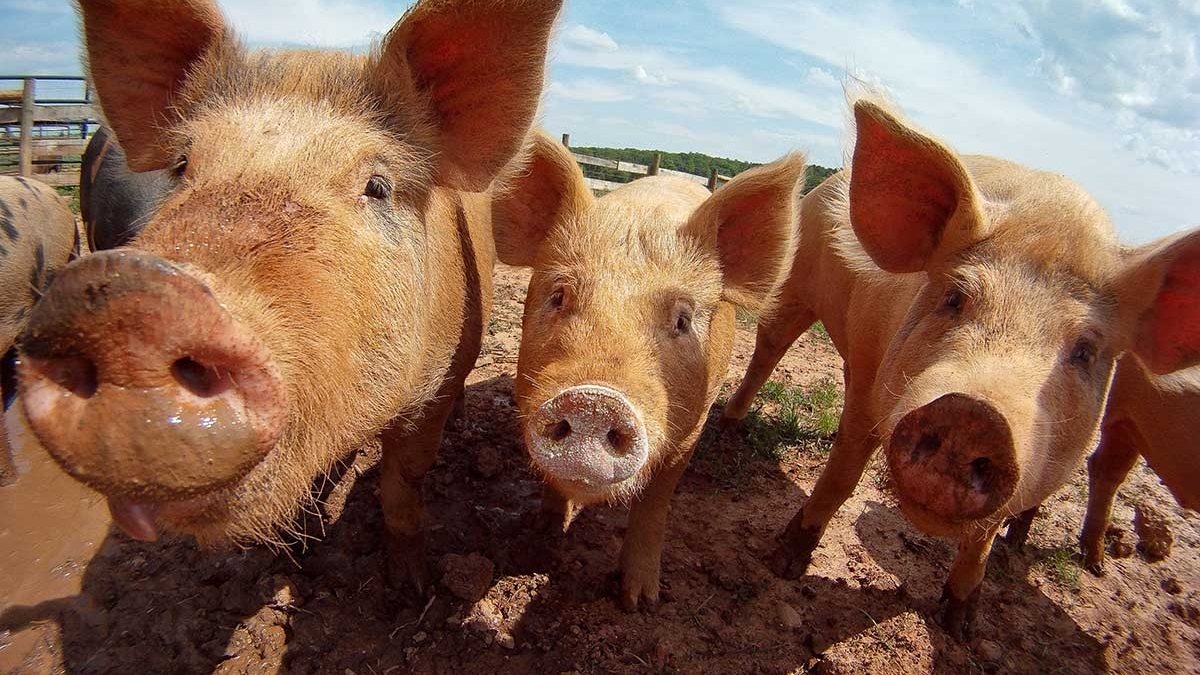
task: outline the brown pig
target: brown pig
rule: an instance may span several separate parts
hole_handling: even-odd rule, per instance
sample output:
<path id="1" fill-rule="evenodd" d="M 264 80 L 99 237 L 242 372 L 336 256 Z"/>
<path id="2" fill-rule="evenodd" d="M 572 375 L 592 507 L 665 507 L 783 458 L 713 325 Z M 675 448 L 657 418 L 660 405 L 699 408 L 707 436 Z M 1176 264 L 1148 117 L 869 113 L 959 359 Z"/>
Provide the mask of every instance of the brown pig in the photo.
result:
<path id="1" fill-rule="evenodd" d="M 420 482 L 438 447 L 444 422 L 478 353 L 489 307 L 493 246 L 486 189 L 522 146 L 539 102 L 548 38 L 560 0 L 427 0 L 417 3 L 368 55 L 320 51 L 254 51 L 243 46 L 208 0 L 80 0 L 89 67 L 106 117 L 134 171 L 168 170 L 177 178 L 155 213 L 127 246 L 84 258 L 63 270 L 39 305 L 22 337 L 18 371 L 21 419 L 28 443 L 42 445 L 69 474 L 106 495 L 115 522 L 134 538 L 153 539 L 163 530 L 189 533 L 202 543 L 280 541 L 300 508 L 313 499 L 313 481 L 382 430 L 381 492 L 390 572 L 423 585 Z"/>
<path id="2" fill-rule="evenodd" d="M 743 173 L 711 195 L 703 186 L 676 176 L 647 176 L 595 200 L 569 150 L 543 134 L 534 138 L 531 162 L 505 197 L 494 201 L 497 253 L 502 262 L 534 268 L 526 300 L 515 390 L 531 464 L 549 483 L 542 508 L 562 526 L 568 525 L 575 506 L 601 502 L 629 503 L 629 525 L 621 553 L 621 603 L 627 610 L 656 607 L 659 596 L 660 560 L 670 496 L 687 463 L 728 366 L 735 326 L 734 305 L 762 309 L 768 304 L 785 273 L 793 248 L 793 218 L 805 162 L 799 154 Z"/>
<path id="3" fill-rule="evenodd" d="M 15 338 L 24 329 L 30 311 L 60 268 L 79 253 L 80 242 L 75 217 L 65 200 L 52 188 L 40 182 L 19 177 L 0 176 L 0 356 L 0 386 L 3 390 L 3 401 L 6 411 L 15 393 L 14 368 L 15 355 L 11 350 Z M 8 443 L 6 425 L 0 419 L 0 487 L 15 479 L 16 469 Z"/>
<path id="4" fill-rule="evenodd" d="M 1134 250 L 1121 248 L 1102 209 L 1074 182 L 997 158 L 959 155 L 870 99 L 853 104 L 857 138 L 850 169 L 826 180 L 801 202 L 799 249 L 777 311 L 759 325 L 755 352 L 745 378 L 723 413 L 729 421 L 740 420 L 787 347 L 815 320 L 822 320 L 845 363 L 846 399 L 834 447 L 812 494 L 787 527 L 770 562 L 777 573 L 792 578 L 803 575 L 832 515 L 852 492 L 875 448 L 884 447 L 891 486 L 905 515 L 926 533 L 957 538 L 960 545 L 946 584 L 944 626 L 961 638 L 972 621 L 989 549 L 1004 518 L 1036 505 L 1063 484 L 1095 438 L 1115 361 L 1126 350 L 1136 353 L 1154 372 L 1165 373 L 1192 365 L 1200 353 L 1200 234 L 1194 233 Z"/>
<path id="5" fill-rule="evenodd" d="M 1191 368 L 1167 375 L 1154 375 L 1133 356 L 1125 356 L 1118 362 L 1101 426 L 1099 444 L 1088 460 L 1089 480 L 1089 497 L 1080 543 L 1086 569 L 1097 575 L 1102 574 L 1105 558 L 1104 541 L 1116 492 L 1140 457 L 1144 458 L 1183 508 L 1200 512 L 1200 444 L 1196 441 L 1200 428 L 1200 368 Z M 1030 523 L 1036 514 L 1036 507 L 1021 515 L 1009 529 L 1006 538 L 1009 544 L 1023 545 Z"/>

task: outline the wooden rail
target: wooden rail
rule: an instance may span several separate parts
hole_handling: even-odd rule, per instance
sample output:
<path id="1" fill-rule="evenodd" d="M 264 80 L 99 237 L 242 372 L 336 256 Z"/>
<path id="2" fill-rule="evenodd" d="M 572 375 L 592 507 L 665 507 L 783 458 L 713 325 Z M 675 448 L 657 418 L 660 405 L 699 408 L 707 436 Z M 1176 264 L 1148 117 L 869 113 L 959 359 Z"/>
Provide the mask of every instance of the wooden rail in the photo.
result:
<path id="1" fill-rule="evenodd" d="M 89 129 L 98 123 L 97 111 L 92 104 L 90 87 L 82 76 L 0 76 L 0 174 L 13 173 L 25 177 L 34 177 L 54 185 L 77 184 L 80 159 L 86 145 Z M 50 95 L 39 97 L 40 89 L 58 90 Z M 71 93 L 63 96 L 64 89 Z"/>
<path id="2" fill-rule="evenodd" d="M 572 152 L 572 156 L 579 165 L 594 166 L 637 175 L 669 175 L 678 176 L 705 185 L 712 191 L 732 179 L 719 173 L 714 168 L 708 177 L 674 170 L 660 168 L 661 154 L 656 152 L 650 165 L 600 158 Z M 623 183 L 593 178 L 585 177 L 588 187 L 595 191 L 606 192 L 620 187 Z M 563 134 L 562 143 L 569 147 L 570 134 Z"/>

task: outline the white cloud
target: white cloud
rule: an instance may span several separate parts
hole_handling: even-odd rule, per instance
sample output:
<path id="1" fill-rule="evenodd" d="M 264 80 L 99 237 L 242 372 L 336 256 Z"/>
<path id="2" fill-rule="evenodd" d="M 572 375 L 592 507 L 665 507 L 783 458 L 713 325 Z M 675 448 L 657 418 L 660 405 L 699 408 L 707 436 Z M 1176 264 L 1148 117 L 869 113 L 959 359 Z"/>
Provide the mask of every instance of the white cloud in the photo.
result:
<path id="1" fill-rule="evenodd" d="M 581 24 L 575 24 L 560 33 L 563 43 L 572 47 L 585 50 L 607 52 L 616 51 L 620 48 L 614 39 L 607 33 L 595 30 Z"/>
<path id="2" fill-rule="evenodd" d="M 624 88 L 594 79 L 583 79 L 572 82 L 552 81 L 546 90 L 546 96 L 598 103 L 610 103 L 630 100 L 632 96 Z"/>
<path id="3" fill-rule="evenodd" d="M 310 46 L 317 47 L 360 47 L 366 45 L 389 30 L 412 2 L 390 3 L 379 0 L 224 0 L 219 5 L 237 32 L 253 44 Z"/>
<path id="4" fill-rule="evenodd" d="M 633 76 L 639 82 L 645 84 L 659 86 L 667 86 L 675 83 L 669 78 L 662 75 L 651 74 L 645 67 L 639 64 L 633 68 Z"/>

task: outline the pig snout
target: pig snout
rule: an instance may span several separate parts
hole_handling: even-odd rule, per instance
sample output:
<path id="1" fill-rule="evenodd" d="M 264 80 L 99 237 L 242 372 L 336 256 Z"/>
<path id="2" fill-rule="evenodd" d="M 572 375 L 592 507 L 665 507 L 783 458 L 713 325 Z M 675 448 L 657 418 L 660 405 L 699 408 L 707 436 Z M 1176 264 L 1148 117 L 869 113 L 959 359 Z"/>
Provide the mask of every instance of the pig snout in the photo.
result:
<path id="1" fill-rule="evenodd" d="M 285 389 L 267 348 L 220 304 L 206 285 L 183 270 L 150 254 L 129 249 L 88 255 L 64 269 L 37 306 L 20 341 L 18 380 L 24 417 L 39 442 L 70 475 L 108 496 L 118 523 L 136 537 L 153 538 L 151 518 L 155 504 L 200 496 L 238 481 L 266 456 L 281 434 L 286 418 Z"/>
<path id="2" fill-rule="evenodd" d="M 526 434 L 532 460 L 540 469 L 556 479 L 598 488 L 619 484 L 635 476 L 646 463 L 649 453 L 649 445 L 645 428 L 636 409 L 625 395 L 608 387 L 596 385 L 585 385 L 567 388 L 540 406 L 527 421 Z"/>
<path id="3" fill-rule="evenodd" d="M 893 480 L 901 500 L 916 504 L 938 517 L 954 523 L 960 523 L 985 517 L 999 509 L 1013 494 L 1019 478 L 1011 429 L 1005 419 L 990 403 L 962 394 L 951 393 L 908 413 L 900 420 L 892 434 L 886 453 Z"/>

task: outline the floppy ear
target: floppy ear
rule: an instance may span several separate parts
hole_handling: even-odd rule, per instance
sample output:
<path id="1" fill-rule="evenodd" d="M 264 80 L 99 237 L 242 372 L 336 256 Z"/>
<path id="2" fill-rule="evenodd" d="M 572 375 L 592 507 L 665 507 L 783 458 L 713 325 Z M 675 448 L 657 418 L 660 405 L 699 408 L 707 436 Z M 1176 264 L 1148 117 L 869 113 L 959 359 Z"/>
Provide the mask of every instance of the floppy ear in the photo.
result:
<path id="1" fill-rule="evenodd" d="M 757 311 L 765 308 L 790 270 L 798 235 L 797 221 L 799 193 L 803 189 L 805 157 L 797 153 L 768 164 L 743 172 L 715 191 L 689 218 L 685 229 L 718 252 L 724 280 L 723 298 L 737 305 Z"/>
<path id="2" fill-rule="evenodd" d="M 1130 348 L 1151 371 L 1157 374 L 1166 374 L 1200 363 L 1200 229 L 1176 236 L 1136 249 L 1118 281 L 1117 293 L 1123 329 L 1130 338 Z"/>
<path id="3" fill-rule="evenodd" d="M 581 170 L 567 148 L 538 129 L 531 134 L 527 148 L 526 162 L 515 162 L 492 200 L 492 221 L 498 259 L 505 264 L 517 266 L 531 266 L 542 242 L 555 224 L 587 210 L 595 202 Z"/>
<path id="4" fill-rule="evenodd" d="M 402 117 L 413 114 L 407 109 L 417 105 L 430 128 L 422 132 L 435 156 L 438 184 L 457 189 L 482 192 L 519 149 L 536 113 L 543 84 L 548 39 L 563 0 L 424 0 L 411 9 L 386 37 L 378 63 L 381 91 L 388 95 L 393 116 Z"/>
<path id="5" fill-rule="evenodd" d="M 163 142 L 166 132 L 180 120 L 173 106 L 191 66 L 209 51 L 226 40 L 225 23 L 218 8 L 209 0 L 79 0 L 91 79 L 103 108 L 105 118 L 119 140 L 132 170 L 141 171 L 165 168 L 175 160 Z"/>
<path id="6" fill-rule="evenodd" d="M 849 198 L 851 224 L 864 249 L 876 264 L 886 271 L 897 273 L 915 272 L 929 269 L 986 235 L 987 222 L 980 208 L 980 197 L 967 171 L 955 154 L 937 141 L 914 130 L 871 101 L 860 100 L 854 104 L 856 140 L 850 176 Z"/>

